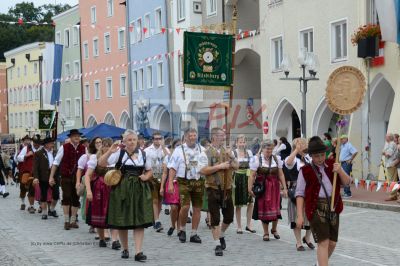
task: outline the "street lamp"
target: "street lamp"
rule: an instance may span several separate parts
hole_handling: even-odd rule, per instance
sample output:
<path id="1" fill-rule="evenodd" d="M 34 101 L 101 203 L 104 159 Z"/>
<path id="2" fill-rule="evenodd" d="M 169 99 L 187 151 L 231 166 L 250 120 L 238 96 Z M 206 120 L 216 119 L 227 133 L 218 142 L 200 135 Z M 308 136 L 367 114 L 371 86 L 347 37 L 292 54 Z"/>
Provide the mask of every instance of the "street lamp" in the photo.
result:
<path id="1" fill-rule="evenodd" d="M 290 57 L 286 54 L 283 58 L 281 65 L 282 70 L 284 71 L 285 77 L 280 79 L 282 80 L 300 81 L 300 91 L 302 94 L 302 99 L 301 122 L 301 129 L 303 138 L 307 138 L 306 129 L 307 131 L 306 122 L 306 103 L 307 85 L 308 81 L 312 81 L 319 80 L 316 76 L 319 66 L 319 61 L 317 56 L 313 53 L 306 51 L 308 50 L 304 48 L 300 50 L 298 58 L 298 62 L 302 71 L 302 75 L 298 78 L 293 78 L 289 77 L 289 75 L 292 65 Z M 309 73 L 310 76 L 306 77 L 306 69 Z"/>

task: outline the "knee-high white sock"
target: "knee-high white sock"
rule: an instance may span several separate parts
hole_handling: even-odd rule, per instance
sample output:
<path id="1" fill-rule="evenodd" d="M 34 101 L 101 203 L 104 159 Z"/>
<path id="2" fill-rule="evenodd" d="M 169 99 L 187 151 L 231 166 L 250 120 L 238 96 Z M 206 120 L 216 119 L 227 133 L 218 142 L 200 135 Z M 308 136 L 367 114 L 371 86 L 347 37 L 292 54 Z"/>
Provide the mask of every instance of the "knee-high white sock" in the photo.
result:
<path id="1" fill-rule="evenodd" d="M 5 187 L 6 186 L 2 185 L 0 187 L 0 193 L 4 193 L 3 194 L 6 192 Z"/>

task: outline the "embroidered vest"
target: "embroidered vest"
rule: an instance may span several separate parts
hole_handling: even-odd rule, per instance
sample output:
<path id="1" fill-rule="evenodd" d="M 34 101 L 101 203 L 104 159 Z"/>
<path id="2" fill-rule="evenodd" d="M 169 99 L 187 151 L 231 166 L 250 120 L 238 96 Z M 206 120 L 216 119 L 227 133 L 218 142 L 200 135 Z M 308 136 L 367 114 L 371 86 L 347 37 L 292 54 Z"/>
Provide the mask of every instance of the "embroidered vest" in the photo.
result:
<path id="1" fill-rule="evenodd" d="M 81 144 L 79 144 L 75 150 L 74 146 L 70 143 L 68 143 L 63 145 L 63 157 L 61 161 L 61 165 L 60 170 L 61 176 L 68 177 L 75 176 L 77 169 L 77 163 L 80 157 L 84 154 L 85 154 L 85 147 Z"/>
<path id="2" fill-rule="evenodd" d="M 206 176 L 206 187 L 209 187 L 215 189 L 231 189 L 232 185 L 232 171 L 233 170 L 230 169 L 226 170 L 221 170 L 210 175 Z M 230 158 L 226 155 L 225 148 L 221 147 L 220 152 L 219 152 L 212 146 L 206 151 L 209 162 L 209 166 L 213 166 L 230 160 Z"/>
<path id="3" fill-rule="evenodd" d="M 307 164 L 301 168 L 303 173 L 304 178 L 306 183 L 305 194 L 305 214 L 310 221 L 317 206 L 317 202 L 319 197 L 319 193 L 321 185 L 314 171 L 311 166 Z M 337 181 L 335 195 L 335 202 L 334 204 L 335 208 L 335 212 L 339 214 L 343 211 L 343 204 L 342 199 L 340 195 L 340 188 L 341 182 L 338 176 Z M 334 160 L 326 160 L 327 167 L 325 168 L 325 172 L 333 185 L 333 168 Z"/>
<path id="4" fill-rule="evenodd" d="M 24 159 L 24 162 L 23 162 L 19 164 L 20 166 L 19 171 L 22 173 L 32 173 L 33 171 L 33 164 L 34 156 L 30 156 L 30 157 Z M 27 152 L 28 154 L 31 150 L 32 151 L 31 145 L 28 145 L 27 148 Z"/>

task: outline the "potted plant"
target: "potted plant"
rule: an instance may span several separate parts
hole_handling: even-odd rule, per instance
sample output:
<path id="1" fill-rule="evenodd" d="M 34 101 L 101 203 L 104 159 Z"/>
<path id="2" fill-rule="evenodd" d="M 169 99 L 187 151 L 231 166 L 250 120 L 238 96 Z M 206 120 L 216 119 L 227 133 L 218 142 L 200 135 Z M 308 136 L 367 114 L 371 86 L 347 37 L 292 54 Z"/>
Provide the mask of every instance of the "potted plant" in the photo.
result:
<path id="1" fill-rule="evenodd" d="M 372 58 L 376 57 L 379 53 L 379 40 L 381 36 L 380 26 L 375 24 L 368 24 L 359 27 L 352 36 L 351 40 L 353 44 L 358 46 L 358 58 Z"/>

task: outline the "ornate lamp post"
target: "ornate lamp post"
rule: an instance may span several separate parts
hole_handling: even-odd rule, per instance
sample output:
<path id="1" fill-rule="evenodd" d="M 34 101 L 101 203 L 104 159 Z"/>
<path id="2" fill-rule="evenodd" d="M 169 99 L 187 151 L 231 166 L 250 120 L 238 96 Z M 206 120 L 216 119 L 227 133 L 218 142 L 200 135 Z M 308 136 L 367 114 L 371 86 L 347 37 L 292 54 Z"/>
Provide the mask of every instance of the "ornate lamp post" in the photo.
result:
<path id="1" fill-rule="evenodd" d="M 281 67 L 285 74 L 285 77 L 280 79 L 283 80 L 299 81 L 300 85 L 300 91 L 302 94 L 302 99 L 301 122 L 301 126 L 302 136 L 307 139 L 306 114 L 306 105 L 307 85 L 308 81 L 312 81 L 319 80 L 316 76 L 319 66 L 319 62 L 316 54 L 308 52 L 305 48 L 300 51 L 298 58 L 298 62 L 302 71 L 302 76 L 296 78 L 288 77 L 292 66 L 291 60 L 288 55 L 284 55 L 281 65 Z M 306 69 L 309 72 L 309 76 L 306 77 Z"/>

